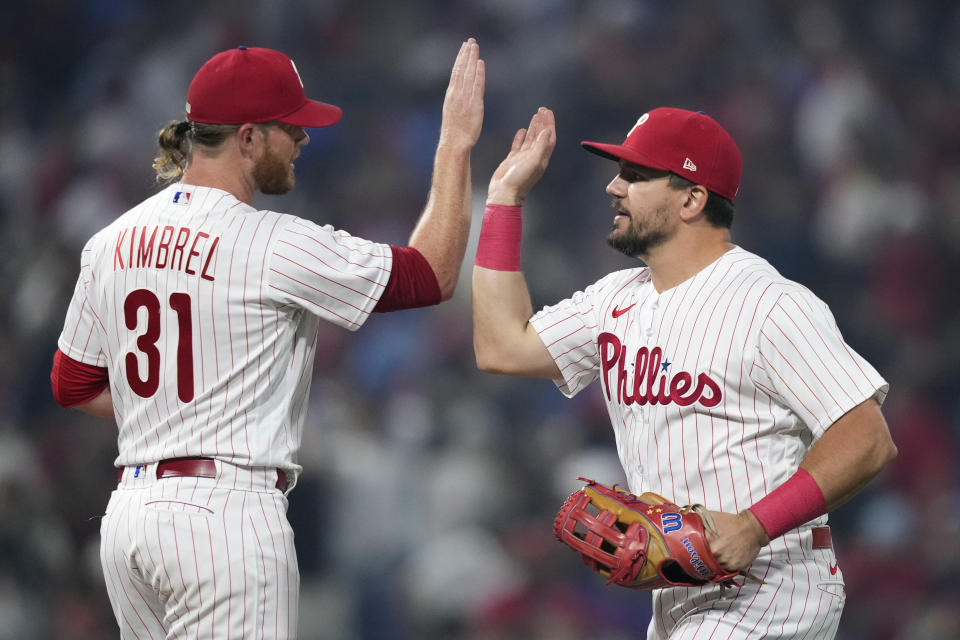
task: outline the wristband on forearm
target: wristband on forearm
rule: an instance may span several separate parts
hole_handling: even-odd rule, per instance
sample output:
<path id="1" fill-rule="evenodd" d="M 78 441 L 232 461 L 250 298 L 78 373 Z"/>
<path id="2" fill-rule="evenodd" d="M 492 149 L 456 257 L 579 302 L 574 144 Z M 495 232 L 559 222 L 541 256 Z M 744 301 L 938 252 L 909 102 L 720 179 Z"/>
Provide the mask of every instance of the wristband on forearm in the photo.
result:
<path id="1" fill-rule="evenodd" d="M 488 204 L 485 210 L 478 242 L 475 265 L 492 270 L 505 271 L 521 271 L 522 208 L 518 206 Z"/>
<path id="2" fill-rule="evenodd" d="M 805 470 L 801 468 L 783 484 L 749 508 L 771 540 L 827 512 L 827 505 L 822 491 L 812 476 Z"/>

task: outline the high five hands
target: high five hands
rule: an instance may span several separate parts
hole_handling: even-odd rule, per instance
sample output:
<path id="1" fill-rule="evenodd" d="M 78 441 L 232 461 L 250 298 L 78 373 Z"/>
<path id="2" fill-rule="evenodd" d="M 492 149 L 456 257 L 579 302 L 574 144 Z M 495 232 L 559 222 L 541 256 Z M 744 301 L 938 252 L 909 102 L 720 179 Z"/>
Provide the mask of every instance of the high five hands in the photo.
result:
<path id="1" fill-rule="evenodd" d="M 547 168 L 556 143 L 555 119 L 552 110 L 541 106 L 533 116 L 527 129 L 519 129 L 514 137 L 509 153 L 494 172 L 489 184 L 487 204 L 520 205 Z"/>

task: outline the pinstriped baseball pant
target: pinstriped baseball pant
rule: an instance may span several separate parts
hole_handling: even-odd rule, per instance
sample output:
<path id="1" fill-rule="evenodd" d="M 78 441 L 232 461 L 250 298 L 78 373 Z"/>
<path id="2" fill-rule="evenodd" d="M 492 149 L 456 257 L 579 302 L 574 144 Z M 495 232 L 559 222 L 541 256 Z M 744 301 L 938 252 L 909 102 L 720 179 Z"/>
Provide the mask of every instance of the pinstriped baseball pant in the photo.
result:
<path id="1" fill-rule="evenodd" d="M 299 579 L 293 533 L 286 516 L 287 498 L 275 486 L 277 472 L 253 471 L 218 462 L 218 478 L 187 477 L 155 479 L 155 465 L 126 469 L 122 481 L 111 497 L 101 525 L 101 560 L 110 601 L 124 640 L 133 639 L 215 638 L 254 639 L 295 638 L 297 634 Z"/>
<path id="2" fill-rule="evenodd" d="M 846 598 L 842 574 L 837 567 L 834 549 L 811 549 L 808 530 L 795 535 L 801 542 L 788 551 L 785 546 L 754 562 L 750 572 L 764 580 L 763 586 L 747 580 L 742 588 L 724 589 L 718 586 L 688 588 L 680 587 L 655 590 L 653 596 L 653 616 L 648 629 L 647 640 L 745 640 L 762 638 L 784 640 L 829 640 L 835 637 Z"/>

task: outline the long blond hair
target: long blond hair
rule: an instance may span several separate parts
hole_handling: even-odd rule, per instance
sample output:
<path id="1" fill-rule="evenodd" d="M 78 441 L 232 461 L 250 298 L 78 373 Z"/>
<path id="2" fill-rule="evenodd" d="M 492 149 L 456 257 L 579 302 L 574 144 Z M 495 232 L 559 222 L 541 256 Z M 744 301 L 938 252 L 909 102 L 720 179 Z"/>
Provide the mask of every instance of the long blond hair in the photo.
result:
<path id="1" fill-rule="evenodd" d="M 172 121 L 158 133 L 158 143 L 160 155 L 155 158 L 152 166 L 157 174 L 157 181 L 170 182 L 181 176 L 186 168 L 195 145 L 212 149 L 218 147 L 231 135 L 236 132 L 240 125 L 205 124 L 185 120 L 183 121 Z"/>

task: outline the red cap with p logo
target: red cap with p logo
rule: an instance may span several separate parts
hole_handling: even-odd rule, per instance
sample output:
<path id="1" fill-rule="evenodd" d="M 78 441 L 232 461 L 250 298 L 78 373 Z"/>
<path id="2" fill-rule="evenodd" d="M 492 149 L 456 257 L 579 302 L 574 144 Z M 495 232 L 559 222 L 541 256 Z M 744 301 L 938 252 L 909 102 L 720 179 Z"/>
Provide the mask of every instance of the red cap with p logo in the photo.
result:
<path id="1" fill-rule="evenodd" d="M 187 119 L 195 122 L 213 124 L 237 124 L 276 121 L 303 127 L 324 127 L 332 125 L 340 119 L 342 112 L 339 107 L 307 98 L 300 76 L 293 61 L 281 52 L 264 48 L 240 46 L 217 54 L 205 63 L 195 75 L 188 89 L 186 108 Z"/>
<path id="2" fill-rule="evenodd" d="M 731 136 L 715 120 L 703 113 L 673 108 L 662 107 L 650 111 L 639 118 L 621 145 L 584 141 L 580 144 L 587 150 L 610 159 L 623 160 L 646 167 L 673 172 L 695 183 L 705 186 L 708 190 L 732 201 L 738 191 L 742 168 L 741 155 Z"/>

